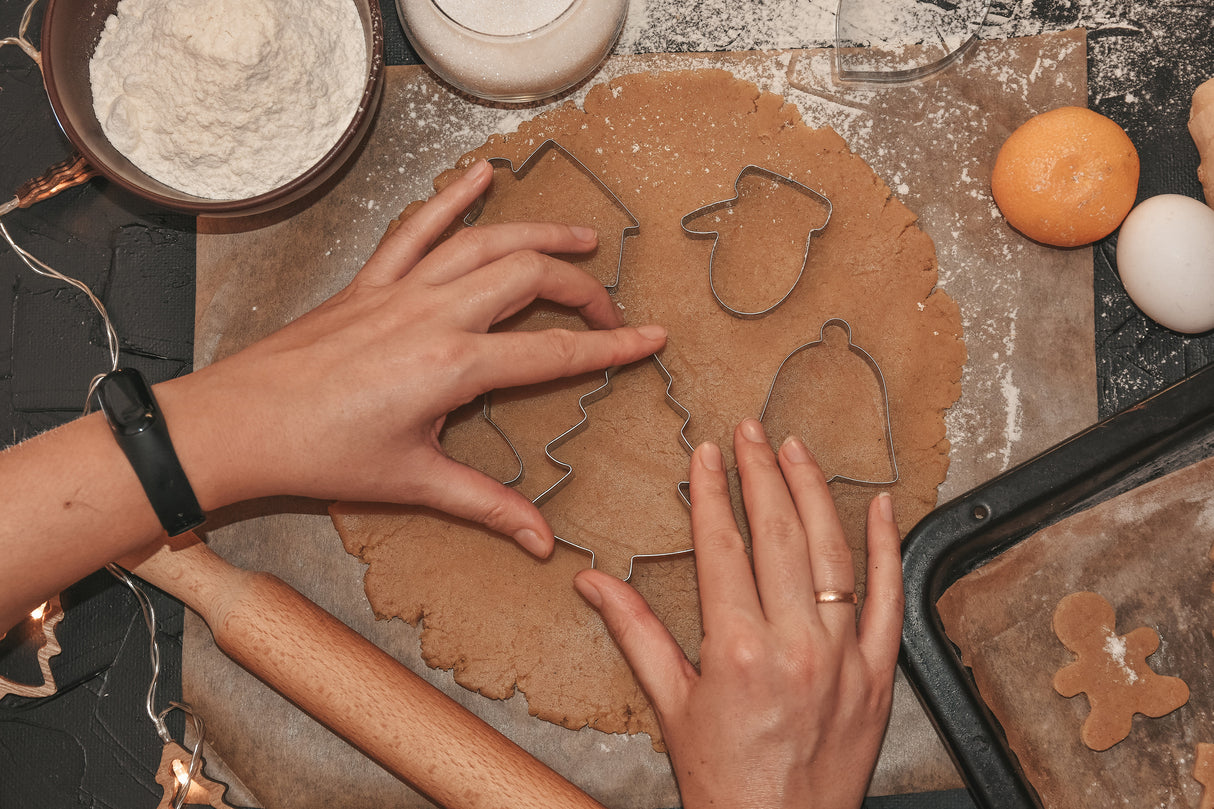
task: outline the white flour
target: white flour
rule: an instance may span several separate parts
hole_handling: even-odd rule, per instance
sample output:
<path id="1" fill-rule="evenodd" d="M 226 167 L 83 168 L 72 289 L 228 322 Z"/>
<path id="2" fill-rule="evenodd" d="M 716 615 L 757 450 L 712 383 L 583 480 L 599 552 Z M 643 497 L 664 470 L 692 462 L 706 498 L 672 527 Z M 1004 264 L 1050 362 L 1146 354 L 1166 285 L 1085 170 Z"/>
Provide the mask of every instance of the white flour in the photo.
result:
<path id="1" fill-rule="evenodd" d="M 94 110 L 110 142 L 143 171 L 170 187 L 208 199 L 239 199 L 266 193 L 307 171 L 335 144 L 356 113 L 365 81 L 367 55 L 362 23 L 351 0 L 122 0 L 107 23 L 90 64 Z"/>

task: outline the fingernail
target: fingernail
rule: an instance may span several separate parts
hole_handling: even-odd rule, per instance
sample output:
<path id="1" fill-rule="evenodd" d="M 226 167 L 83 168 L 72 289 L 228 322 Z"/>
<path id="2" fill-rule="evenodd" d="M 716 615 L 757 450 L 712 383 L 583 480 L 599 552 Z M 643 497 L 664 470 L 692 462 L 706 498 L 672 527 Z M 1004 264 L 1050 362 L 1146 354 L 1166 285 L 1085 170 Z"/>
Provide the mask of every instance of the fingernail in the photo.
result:
<path id="1" fill-rule="evenodd" d="M 802 464 L 810 462 L 812 457 L 806 446 L 797 437 L 790 435 L 784 441 L 782 447 L 782 452 L 785 458 L 794 463 Z"/>
<path id="2" fill-rule="evenodd" d="M 705 442 L 698 447 L 697 454 L 703 467 L 708 471 L 719 472 L 723 470 L 723 459 L 721 451 L 717 445 L 710 442 Z"/>
<path id="3" fill-rule="evenodd" d="M 592 242 L 597 241 L 597 233 L 593 229 L 582 226 L 570 226 L 571 233 L 578 239 L 585 242 Z"/>
<path id="4" fill-rule="evenodd" d="M 549 553 L 549 546 L 535 530 L 525 528 L 518 531 L 513 535 L 514 540 L 525 549 L 534 555 L 540 558 L 546 558 Z"/>
<path id="5" fill-rule="evenodd" d="M 878 507 L 879 512 L 883 518 L 890 522 L 895 522 L 891 495 L 887 492 L 882 492 L 877 495 Z"/>
<path id="6" fill-rule="evenodd" d="M 601 592 L 591 583 L 587 581 L 582 577 L 574 577 L 574 585 L 577 590 L 596 610 L 601 609 L 603 600 Z"/>
<path id="7" fill-rule="evenodd" d="M 487 175 L 492 173 L 492 167 L 486 160 L 479 160 L 468 169 L 467 176 L 472 179 L 478 180 Z"/>
<path id="8" fill-rule="evenodd" d="M 638 327 L 637 330 L 646 339 L 654 341 L 665 340 L 667 336 L 667 332 L 665 328 L 659 325 L 648 324 Z"/>
<path id="9" fill-rule="evenodd" d="M 761 424 L 756 419 L 746 419 L 741 424 L 741 431 L 744 437 L 748 440 L 755 443 L 766 443 L 766 437 Z"/>

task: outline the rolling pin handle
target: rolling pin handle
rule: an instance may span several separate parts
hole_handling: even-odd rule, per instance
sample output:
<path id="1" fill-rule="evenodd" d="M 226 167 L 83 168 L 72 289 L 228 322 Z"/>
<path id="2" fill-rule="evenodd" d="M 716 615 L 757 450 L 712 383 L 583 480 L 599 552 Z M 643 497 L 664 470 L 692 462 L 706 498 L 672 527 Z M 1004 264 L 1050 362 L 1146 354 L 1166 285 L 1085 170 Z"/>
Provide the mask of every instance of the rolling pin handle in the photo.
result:
<path id="1" fill-rule="evenodd" d="M 325 726 L 397 776 L 443 806 L 453 809 L 511 809 L 534 806 L 555 809 L 602 809 L 602 805 L 339 620 L 272 575 L 247 571 L 226 562 L 189 532 L 139 560 L 132 572 L 182 601 L 206 621 L 219 647 L 232 659 Z"/>

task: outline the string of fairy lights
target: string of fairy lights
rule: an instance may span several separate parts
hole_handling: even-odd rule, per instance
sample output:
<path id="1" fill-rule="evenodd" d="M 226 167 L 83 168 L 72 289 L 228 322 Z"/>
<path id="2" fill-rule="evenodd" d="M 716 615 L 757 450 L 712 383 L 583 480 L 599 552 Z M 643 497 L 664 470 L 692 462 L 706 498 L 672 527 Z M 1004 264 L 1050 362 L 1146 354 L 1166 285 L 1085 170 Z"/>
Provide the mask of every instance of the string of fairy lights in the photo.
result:
<path id="1" fill-rule="evenodd" d="M 164 802 L 179 809 L 188 801 L 194 803 L 196 783 L 200 774 L 204 724 L 200 716 L 186 703 L 174 700 L 161 709 L 156 695 L 161 677 L 160 649 L 157 639 L 157 616 L 152 602 L 134 578 L 116 564 L 106 568 L 134 594 L 149 634 L 150 678 L 145 701 L 146 713 L 167 749 L 179 749 L 165 720 L 173 711 L 181 710 L 192 722 L 194 741 L 188 752 L 188 763 L 178 758 L 172 758 L 172 794 L 166 793 Z M 21 262 L 34 273 L 71 286 L 85 295 L 100 317 L 105 330 L 110 371 L 117 370 L 119 363 L 120 340 L 106 307 L 88 285 L 56 270 L 20 246 L 5 225 L 2 217 L 22 206 L 22 199 L 16 198 L 0 204 L 0 236 Z M 35 634 L 43 635 L 38 656 L 44 682 L 36 684 L 16 683 L 0 677 L 0 697 L 9 694 L 34 698 L 51 696 L 58 691 L 50 665 L 50 658 L 61 652 L 54 628 L 64 616 L 58 595 L 32 611 L 28 620 L 34 623 Z M 39 0 L 32 0 L 23 13 L 17 35 L 0 39 L 0 47 L 15 46 L 24 52 L 42 71 L 41 54 L 27 36 L 32 17 Z M 88 385 L 82 413 L 90 413 L 95 388 L 105 373 L 96 374 Z"/>

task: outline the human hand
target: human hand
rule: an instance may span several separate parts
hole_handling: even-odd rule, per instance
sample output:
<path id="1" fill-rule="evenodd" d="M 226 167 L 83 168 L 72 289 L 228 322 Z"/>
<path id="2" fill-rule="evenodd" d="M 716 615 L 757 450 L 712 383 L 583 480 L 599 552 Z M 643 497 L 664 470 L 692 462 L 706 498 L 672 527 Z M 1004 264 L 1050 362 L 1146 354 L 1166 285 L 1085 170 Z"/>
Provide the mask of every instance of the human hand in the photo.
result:
<path id="1" fill-rule="evenodd" d="M 552 548 L 552 532 L 536 508 L 521 494 L 445 456 L 438 437 L 447 413 L 490 389 L 524 385 L 634 361 L 662 348 L 666 334 L 660 327 L 626 328 L 601 282 L 548 254 L 588 252 L 597 244 L 594 231 L 557 224 L 489 225 L 466 229 L 435 247 L 436 240 L 490 184 L 493 170 L 482 161 L 418 209 L 390 235 L 346 288 L 321 306 L 269 337 L 220 362 L 156 389 L 184 466 L 205 508 L 270 494 L 427 505 L 512 536 L 531 552 L 545 556 Z M 487 333 L 491 327 L 540 297 L 576 309 L 592 330 Z"/>
<path id="2" fill-rule="evenodd" d="M 868 592 L 857 627 L 854 604 L 816 602 L 815 592 L 855 590 L 853 562 L 823 474 L 801 442 L 792 438 L 780 449 L 778 463 L 757 420 L 746 420 L 735 433 L 734 442 L 753 545 L 753 569 L 734 519 L 720 449 L 708 443 L 697 448 L 691 464 L 692 527 L 705 633 L 698 673 L 641 596 L 631 586 L 597 570 L 581 571 L 574 585 L 600 613 L 655 707 L 686 809 L 714 806 L 731 808 L 820 807 L 835 809 L 860 806 L 873 770 L 889 715 L 901 628 L 903 599 L 899 538 L 888 493 L 874 499 L 868 511 Z"/>

